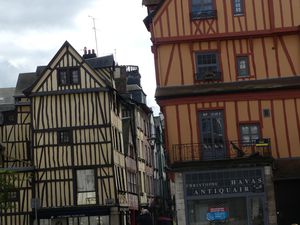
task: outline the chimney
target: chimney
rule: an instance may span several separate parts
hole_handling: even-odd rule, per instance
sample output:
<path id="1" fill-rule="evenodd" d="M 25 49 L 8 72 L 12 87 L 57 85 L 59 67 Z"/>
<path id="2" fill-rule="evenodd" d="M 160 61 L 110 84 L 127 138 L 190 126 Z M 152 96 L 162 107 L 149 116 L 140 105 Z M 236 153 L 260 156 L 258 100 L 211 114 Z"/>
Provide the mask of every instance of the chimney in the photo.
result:
<path id="1" fill-rule="evenodd" d="M 96 58 L 97 56 L 93 48 L 91 51 L 90 48 L 88 51 L 86 47 L 84 49 L 83 59 L 84 58 L 85 59 Z"/>

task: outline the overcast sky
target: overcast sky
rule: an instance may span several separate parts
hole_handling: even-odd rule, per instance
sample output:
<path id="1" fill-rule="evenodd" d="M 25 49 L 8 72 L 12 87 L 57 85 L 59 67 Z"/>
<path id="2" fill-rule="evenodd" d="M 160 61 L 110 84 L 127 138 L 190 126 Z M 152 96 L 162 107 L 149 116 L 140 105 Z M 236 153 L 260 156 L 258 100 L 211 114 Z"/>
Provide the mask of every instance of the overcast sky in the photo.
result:
<path id="1" fill-rule="evenodd" d="M 47 65 L 52 58 L 64 42 L 68 40 L 73 47 L 82 55 L 84 46 L 90 49 L 95 48 L 95 38 L 93 29 L 93 21 L 90 16 L 94 17 L 96 22 L 99 56 L 114 54 L 116 62 L 120 65 L 135 65 L 139 66 L 142 79 L 142 86 L 147 96 L 148 105 L 158 110 L 154 100 L 155 84 L 155 77 L 153 57 L 150 47 L 151 47 L 150 34 L 144 26 L 143 21 L 147 14 L 146 7 L 142 6 L 142 0 L 0 0 L 0 87 L 15 87 L 18 73 L 33 72 L 38 65 Z"/>

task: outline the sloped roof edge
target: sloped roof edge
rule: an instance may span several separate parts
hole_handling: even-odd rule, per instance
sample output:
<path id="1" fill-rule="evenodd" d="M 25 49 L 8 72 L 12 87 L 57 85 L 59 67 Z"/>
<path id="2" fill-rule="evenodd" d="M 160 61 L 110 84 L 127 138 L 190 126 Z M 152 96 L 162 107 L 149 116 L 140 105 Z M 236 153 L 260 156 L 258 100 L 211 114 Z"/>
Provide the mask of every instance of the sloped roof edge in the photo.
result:
<path id="1" fill-rule="evenodd" d="M 165 0 L 161 0 L 154 11 L 149 14 L 143 21 L 148 31 L 150 27 L 150 25 L 152 22 L 153 17 L 154 17 L 162 6 L 164 4 Z"/>
<path id="2" fill-rule="evenodd" d="M 32 90 L 39 81 L 47 69 L 58 56 L 62 50 L 66 47 L 72 47 L 74 49 L 67 40 L 64 43 L 52 58 L 48 64 L 41 73 L 39 77 L 34 81 L 31 86 L 27 88 L 22 92 L 26 95 L 29 95 Z"/>

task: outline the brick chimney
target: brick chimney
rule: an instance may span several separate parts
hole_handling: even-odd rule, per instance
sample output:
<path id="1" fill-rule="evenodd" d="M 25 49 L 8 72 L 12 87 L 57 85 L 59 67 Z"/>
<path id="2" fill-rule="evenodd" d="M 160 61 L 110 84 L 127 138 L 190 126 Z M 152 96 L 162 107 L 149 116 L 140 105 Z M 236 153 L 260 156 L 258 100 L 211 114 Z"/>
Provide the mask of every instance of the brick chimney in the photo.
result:
<path id="1" fill-rule="evenodd" d="M 94 49 L 90 50 L 87 50 L 86 46 L 85 48 L 84 46 L 84 51 L 83 58 L 85 59 L 96 58 L 97 56 Z"/>

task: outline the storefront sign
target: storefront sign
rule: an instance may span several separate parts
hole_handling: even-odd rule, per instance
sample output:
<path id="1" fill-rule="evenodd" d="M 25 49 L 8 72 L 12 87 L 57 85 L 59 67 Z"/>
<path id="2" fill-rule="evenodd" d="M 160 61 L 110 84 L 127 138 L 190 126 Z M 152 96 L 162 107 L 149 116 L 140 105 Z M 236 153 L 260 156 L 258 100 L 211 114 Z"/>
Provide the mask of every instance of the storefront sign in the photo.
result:
<path id="1" fill-rule="evenodd" d="M 207 173 L 203 173 L 187 174 L 186 176 L 185 185 L 187 196 L 194 196 L 217 195 L 235 194 L 242 193 L 253 193 L 264 192 L 264 187 L 262 175 L 262 170 L 243 170 L 238 172 L 234 171 L 208 171 Z"/>
<path id="2" fill-rule="evenodd" d="M 209 208 L 207 215 L 207 220 L 212 221 L 223 221 L 227 219 L 228 219 L 228 210 L 227 212 L 226 208 L 220 207 L 222 208 Z"/>

